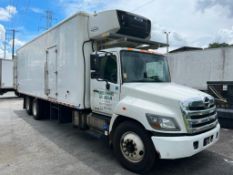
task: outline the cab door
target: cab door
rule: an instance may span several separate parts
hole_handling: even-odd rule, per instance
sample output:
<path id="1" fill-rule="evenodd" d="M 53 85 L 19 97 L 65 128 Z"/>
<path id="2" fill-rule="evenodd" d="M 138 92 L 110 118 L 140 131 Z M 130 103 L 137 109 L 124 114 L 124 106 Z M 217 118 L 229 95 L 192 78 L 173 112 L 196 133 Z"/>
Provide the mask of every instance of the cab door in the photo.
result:
<path id="1" fill-rule="evenodd" d="M 91 58 L 91 81 L 90 85 L 91 85 L 90 91 L 91 97 L 91 107 L 92 111 L 98 113 L 107 115 L 111 115 L 113 112 L 115 107 L 119 100 L 120 93 L 119 72 L 119 61 L 116 59 L 118 58 L 116 54 L 110 54 L 102 53 L 100 54 L 92 55 Z"/>

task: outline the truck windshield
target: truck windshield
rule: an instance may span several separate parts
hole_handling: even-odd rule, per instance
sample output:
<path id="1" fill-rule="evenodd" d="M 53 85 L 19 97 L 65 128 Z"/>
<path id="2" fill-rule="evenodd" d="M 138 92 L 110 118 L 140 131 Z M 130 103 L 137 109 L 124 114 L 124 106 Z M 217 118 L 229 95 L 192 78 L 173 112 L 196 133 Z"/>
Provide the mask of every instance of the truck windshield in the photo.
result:
<path id="1" fill-rule="evenodd" d="M 122 51 L 121 54 L 122 70 L 122 74 L 123 82 L 170 82 L 170 77 L 167 63 L 165 57 L 161 55 L 157 55 L 153 54 L 139 52 L 133 51 Z"/>

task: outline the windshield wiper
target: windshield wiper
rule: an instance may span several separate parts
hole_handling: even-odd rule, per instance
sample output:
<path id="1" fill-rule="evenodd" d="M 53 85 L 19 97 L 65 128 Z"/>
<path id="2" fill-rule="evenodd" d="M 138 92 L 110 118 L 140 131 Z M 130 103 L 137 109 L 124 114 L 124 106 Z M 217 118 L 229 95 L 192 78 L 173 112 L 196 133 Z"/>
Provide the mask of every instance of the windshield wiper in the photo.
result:
<path id="1" fill-rule="evenodd" d="M 153 83 L 158 82 L 162 82 L 164 81 L 158 80 L 151 79 L 151 80 L 146 79 L 148 80 L 142 79 L 140 80 L 139 80 L 126 81 L 126 83 L 135 83 L 140 82 Z"/>
<path id="2" fill-rule="evenodd" d="M 157 82 L 164 82 L 157 76 L 150 76 L 152 77 L 147 77 Z"/>

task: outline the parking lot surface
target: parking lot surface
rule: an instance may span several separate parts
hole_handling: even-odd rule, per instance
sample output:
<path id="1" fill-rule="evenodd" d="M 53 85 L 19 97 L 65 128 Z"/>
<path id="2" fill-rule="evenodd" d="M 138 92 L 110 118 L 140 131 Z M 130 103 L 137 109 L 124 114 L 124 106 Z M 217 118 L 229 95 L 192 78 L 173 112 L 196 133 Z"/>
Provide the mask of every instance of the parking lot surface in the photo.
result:
<path id="1" fill-rule="evenodd" d="M 72 175 L 93 175 L 97 174 L 110 175 L 129 175 L 133 173 L 122 168 L 116 160 L 111 149 L 105 140 L 98 139 L 85 132 L 72 128 L 71 124 L 60 124 L 55 121 L 46 120 L 36 121 L 22 109 L 22 99 L 16 98 L 10 94 L 0 97 L 0 175 Z M 233 175 L 233 130 L 222 129 L 220 141 L 216 144 L 208 149 L 192 157 L 183 159 L 160 161 L 156 164 L 154 170 L 148 174 L 171 175 L 220 175 Z"/>

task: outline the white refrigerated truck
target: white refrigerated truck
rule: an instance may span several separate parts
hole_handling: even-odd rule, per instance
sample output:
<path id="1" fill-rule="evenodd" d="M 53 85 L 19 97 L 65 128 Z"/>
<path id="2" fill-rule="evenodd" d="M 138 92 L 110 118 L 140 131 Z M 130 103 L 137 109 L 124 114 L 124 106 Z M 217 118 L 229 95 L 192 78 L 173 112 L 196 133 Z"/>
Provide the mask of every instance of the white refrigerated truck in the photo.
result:
<path id="1" fill-rule="evenodd" d="M 1 95 L 9 91 L 14 91 L 13 74 L 13 69 L 14 65 L 13 60 L 5 59 L 0 59 L 0 95 Z"/>
<path id="2" fill-rule="evenodd" d="M 149 51 L 164 45 L 150 40 L 151 23 L 149 19 L 135 14 L 118 10 L 111 10 L 91 15 L 84 13 L 78 13 L 60 23 L 26 44 L 17 51 L 16 68 L 16 90 L 24 99 L 25 107 L 28 113 L 33 115 L 36 120 L 44 116 L 55 115 L 52 111 L 57 110 L 58 119 L 65 118 L 71 113 L 73 125 L 83 130 L 87 130 L 107 136 L 117 158 L 123 166 L 135 172 L 143 172 L 151 169 L 157 159 L 177 159 L 191 156 L 214 144 L 219 138 L 220 127 L 217 118 L 216 109 L 213 97 L 205 93 L 186 87 L 171 83 L 168 66 L 165 56 Z"/>

